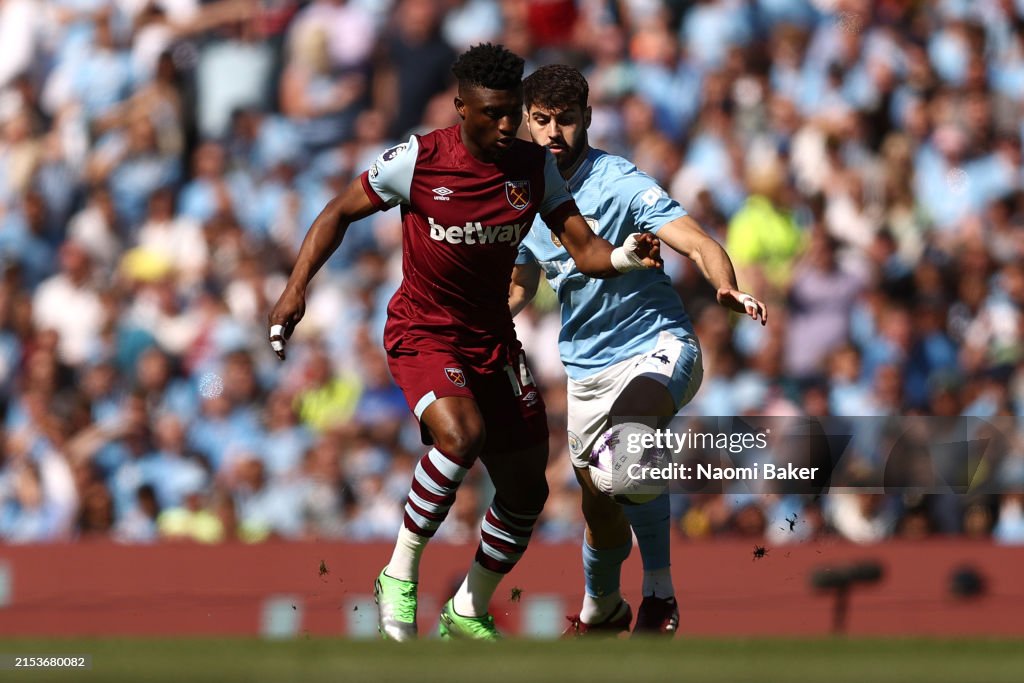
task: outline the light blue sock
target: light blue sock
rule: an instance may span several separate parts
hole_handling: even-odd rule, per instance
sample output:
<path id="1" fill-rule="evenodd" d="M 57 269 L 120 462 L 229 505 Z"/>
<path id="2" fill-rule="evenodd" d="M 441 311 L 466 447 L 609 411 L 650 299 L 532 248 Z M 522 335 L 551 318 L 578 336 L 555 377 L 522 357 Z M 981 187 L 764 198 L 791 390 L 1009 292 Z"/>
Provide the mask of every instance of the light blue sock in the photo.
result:
<path id="1" fill-rule="evenodd" d="M 636 536 L 645 572 L 660 569 L 670 566 L 670 503 L 668 494 L 662 494 L 650 502 L 639 505 L 624 505 L 623 510 Z"/>
<path id="2" fill-rule="evenodd" d="M 674 596 L 670 566 L 670 500 L 666 493 L 643 505 L 623 506 L 624 512 L 636 536 L 644 567 L 643 596 L 653 595 L 660 598 L 666 598 Z"/>
<path id="3" fill-rule="evenodd" d="M 622 603 L 620 588 L 620 577 L 622 564 L 632 549 L 632 540 L 619 547 L 598 550 L 590 546 L 584 537 L 583 548 L 583 564 L 586 590 L 580 615 L 581 621 L 587 624 L 598 624 L 614 616 Z"/>
<path id="4" fill-rule="evenodd" d="M 618 547 L 605 549 L 596 549 L 592 547 L 584 539 L 583 546 L 583 564 L 586 594 L 593 597 L 603 597 L 618 593 L 620 589 L 620 582 L 621 566 L 630 553 L 632 546 L 632 541 Z"/>

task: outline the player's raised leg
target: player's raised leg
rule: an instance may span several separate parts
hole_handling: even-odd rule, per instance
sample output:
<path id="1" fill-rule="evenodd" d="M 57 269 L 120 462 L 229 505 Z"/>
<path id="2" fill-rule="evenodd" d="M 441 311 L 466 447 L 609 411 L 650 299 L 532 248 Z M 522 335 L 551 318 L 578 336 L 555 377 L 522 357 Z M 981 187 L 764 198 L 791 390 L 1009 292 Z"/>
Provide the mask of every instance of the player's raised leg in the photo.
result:
<path id="1" fill-rule="evenodd" d="M 642 423 L 652 428 L 661 426 L 692 398 L 703 379 L 699 347 L 695 341 L 663 335 L 654 350 L 611 367 L 582 382 L 570 382 L 569 424 L 571 430 L 578 430 L 580 445 L 572 457 L 583 487 L 583 510 L 588 526 L 588 538 L 598 545 L 584 548 L 584 574 L 587 588 L 580 616 L 574 627 L 577 635 L 624 630 L 619 589 L 621 567 L 629 548 L 615 543 L 630 540 L 630 527 L 636 536 L 644 567 L 643 597 L 633 632 L 673 634 L 678 626 L 678 607 L 674 595 L 670 565 L 670 520 L 668 495 L 663 495 L 644 505 L 621 505 L 596 489 L 585 466 L 590 451 L 600 440 L 616 419 Z M 624 548 L 626 552 L 614 552 L 614 548 Z"/>
<path id="2" fill-rule="evenodd" d="M 620 588 L 621 566 L 631 551 L 632 539 L 628 522 L 620 504 L 598 490 L 589 473 L 589 456 L 603 432 L 607 430 L 613 398 L 628 378 L 629 365 L 623 364 L 606 369 L 581 380 L 570 380 L 568 394 L 568 418 L 570 455 L 582 492 L 582 510 L 586 524 L 582 547 L 582 561 L 585 589 L 582 607 L 578 615 L 569 616 L 570 624 L 563 634 L 568 637 L 592 634 L 617 634 L 629 630 L 632 620 L 632 611 L 622 596 Z"/>
<path id="3" fill-rule="evenodd" d="M 662 494 L 652 501 L 638 505 L 622 506 L 622 510 L 635 534 L 643 563 L 642 599 L 633 633 L 674 634 L 678 627 L 679 613 L 672 580 L 670 562 L 670 502 L 667 494 Z M 639 419 L 654 427 L 676 412 L 676 404 L 667 386 L 647 376 L 634 377 L 621 393 L 612 408 L 612 415 Z"/>

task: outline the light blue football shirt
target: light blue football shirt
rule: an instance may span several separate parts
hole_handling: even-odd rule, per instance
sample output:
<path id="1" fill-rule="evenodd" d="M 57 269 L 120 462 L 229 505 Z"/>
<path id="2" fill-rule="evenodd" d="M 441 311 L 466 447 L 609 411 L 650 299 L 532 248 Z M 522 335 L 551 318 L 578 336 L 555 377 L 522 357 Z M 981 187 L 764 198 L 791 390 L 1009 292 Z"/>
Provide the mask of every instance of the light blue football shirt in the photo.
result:
<path id="1" fill-rule="evenodd" d="M 559 299 L 562 325 L 559 340 L 559 351 L 568 375 L 576 381 L 626 359 L 652 350 L 660 333 L 664 331 L 680 336 L 694 335 L 691 322 L 668 276 L 661 270 L 638 270 L 610 279 L 591 278 L 582 274 L 569 254 L 538 215 L 529 233 L 520 245 L 517 264 L 538 262 Z M 687 213 L 654 180 L 625 159 L 597 149 L 591 149 L 568 183 L 577 205 L 595 233 L 618 247 L 633 232 L 657 233 L 662 226 Z"/>

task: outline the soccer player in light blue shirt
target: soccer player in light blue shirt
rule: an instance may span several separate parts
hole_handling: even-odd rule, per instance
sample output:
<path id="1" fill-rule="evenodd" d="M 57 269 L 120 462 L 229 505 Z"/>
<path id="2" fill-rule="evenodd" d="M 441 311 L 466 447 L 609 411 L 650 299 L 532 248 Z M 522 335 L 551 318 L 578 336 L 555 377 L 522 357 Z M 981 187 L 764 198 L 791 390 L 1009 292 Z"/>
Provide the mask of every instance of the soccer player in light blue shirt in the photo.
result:
<path id="1" fill-rule="evenodd" d="M 702 377 L 700 350 L 689 318 L 667 275 L 659 270 L 636 271 L 615 279 L 599 280 L 584 276 L 552 232 L 538 218 L 521 244 L 510 291 L 510 307 L 516 315 L 535 295 L 542 272 L 555 290 L 562 310 L 559 350 L 568 375 L 568 441 L 575 471 L 583 490 L 583 513 L 588 525 L 582 549 L 586 591 L 580 616 L 573 618 L 569 633 L 629 631 L 633 612 L 620 593 L 620 569 L 632 546 L 630 526 L 636 534 L 644 565 L 643 597 L 633 632 L 674 634 L 679 622 L 669 563 L 669 501 L 666 493 L 645 504 L 623 506 L 592 480 L 589 470 L 590 452 L 610 430 L 612 417 L 643 417 L 656 426 L 666 422 L 697 393 Z M 551 150 L 580 210 L 596 234 L 615 244 L 628 244 L 636 233 L 653 232 L 661 242 L 693 260 L 716 291 L 719 304 L 764 323 L 768 312 L 762 302 L 739 290 L 730 257 L 656 182 L 625 159 L 588 147 L 587 132 L 591 118 L 586 79 L 572 66 L 545 65 L 523 82 L 528 130 L 535 141 Z"/>

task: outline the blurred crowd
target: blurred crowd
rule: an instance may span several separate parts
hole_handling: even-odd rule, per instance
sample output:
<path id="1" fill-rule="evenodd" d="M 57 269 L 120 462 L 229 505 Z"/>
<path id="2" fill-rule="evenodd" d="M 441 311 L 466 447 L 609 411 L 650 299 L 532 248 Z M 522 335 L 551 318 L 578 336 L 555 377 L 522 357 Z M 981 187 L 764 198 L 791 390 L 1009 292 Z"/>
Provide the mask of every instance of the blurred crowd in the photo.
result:
<path id="1" fill-rule="evenodd" d="M 0 540 L 13 544 L 108 536 L 124 542 L 292 539 L 392 540 L 420 445 L 418 427 L 389 375 L 380 343 L 386 304 L 400 277 L 400 217 L 395 210 L 357 222 L 311 289 L 307 315 L 281 364 L 267 345 L 265 315 L 281 289 L 307 227 L 328 200 L 396 140 L 456 123 L 450 65 L 459 52 L 480 41 L 500 42 L 527 58 L 527 71 L 551 61 L 579 65 L 591 83 L 592 145 L 626 156 L 655 178 L 733 255 L 742 288 L 769 302 L 771 320 L 763 329 L 720 308 L 694 265 L 670 253 L 666 266 L 695 322 L 705 358 L 705 383 L 687 412 L 696 415 L 1020 415 L 1024 407 L 1024 169 L 1024 0 L 30 0 L 0 0 Z M 838 536 L 859 542 L 950 533 L 1024 543 L 1024 450 L 1014 434 L 1004 463 L 988 476 L 1000 492 L 958 496 L 706 494 L 675 499 L 676 531 L 687 538 L 736 535 L 779 542 Z M 583 524 L 565 442 L 565 376 L 557 356 L 557 306 L 548 291 L 516 323 L 548 403 L 551 426 L 550 498 L 536 536 L 577 541 Z M 482 467 L 472 472 L 438 538 L 471 542 L 491 491 Z"/>

